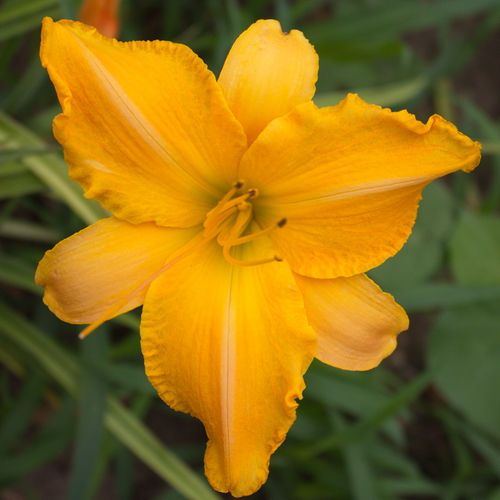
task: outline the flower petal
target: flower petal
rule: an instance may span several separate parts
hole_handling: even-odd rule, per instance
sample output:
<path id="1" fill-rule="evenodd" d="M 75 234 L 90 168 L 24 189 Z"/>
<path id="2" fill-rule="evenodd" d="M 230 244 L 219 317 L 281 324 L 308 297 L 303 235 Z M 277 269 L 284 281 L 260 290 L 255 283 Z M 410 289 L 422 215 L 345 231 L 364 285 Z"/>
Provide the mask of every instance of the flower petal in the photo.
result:
<path id="1" fill-rule="evenodd" d="M 261 226 L 273 225 L 283 217 L 288 219 L 286 226 L 272 234 L 279 254 L 289 262 L 295 272 L 317 278 L 345 277 L 362 273 L 380 264 L 399 250 L 411 232 L 422 190 L 432 179 L 460 169 L 470 171 L 476 167 L 480 158 L 480 146 L 461 133 L 450 123 L 435 114 L 425 125 L 405 111 L 395 112 L 367 104 L 355 95 L 350 95 L 337 106 L 319 109 L 311 103 L 301 105 L 286 116 L 272 122 L 245 154 L 240 165 L 240 175 L 251 187 L 258 188 L 261 194 L 255 202 L 257 220 Z"/>
<path id="2" fill-rule="evenodd" d="M 243 130 L 229 109 L 213 75 L 202 61 L 186 46 L 167 42 L 134 42 L 122 43 L 101 36 L 94 28 L 72 21 L 54 22 L 47 18 L 43 22 L 41 58 L 57 91 L 64 112 L 54 120 L 54 132 L 58 141 L 63 145 L 71 176 L 83 185 L 87 197 L 96 198 L 119 218 L 135 223 L 154 221 L 163 226 L 186 227 L 200 223 L 209 209 L 226 190 L 226 176 L 232 183 L 235 170 L 246 144 Z"/>
<path id="3" fill-rule="evenodd" d="M 219 83 L 234 114 L 243 125 L 247 134 L 249 143 L 253 142 L 257 136 L 271 120 L 285 114 L 298 104 L 311 100 L 314 94 L 319 65 L 318 57 L 313 47 L 300 31 L 293 30 L 288 33 L 283 33 L 279 22 L 275 20 L 259 20 L 242 33 L 234 43 L 227 57 L 219 78 Z"/>
<path id="4" fill-rule="evenodd" d="M 141 325 L 142 350 L 145 358 L 146 373 L 162 399 L 174 409 L 192 414 L 203 421 L 209 439 L 205 460 L 205 471 L 212 486 L 217 490 L 239 496 L 248 495 L 256 491 L 267 478 L 270 455 L 281 443 L 295 418 L 296 399 L 301 397 L 304 385 L 302 376 L 315 354 L 315 334 L 308 325 L 301 298 L 288 267 L 279 262 L 252 267 L 233 267 L 226 263 L 217 244 L 212 243 L 191 256 L 178 262 L 151 285 L 145 300 Z"/>
<path id="5" fill-rule="evenodd" d="M 363 274 L 347 278 L 327 279 L 314 279 L 295 274 L 296 280 L 303 297 L 307 315 L 310 323 L 318 335 L 317 358 L 326 363 L 345 370 L 368 370 L 375 367 L 396 348 L 396 338 L 399 333 L 408 329 L 409 321 L 404 309 L 396 303 L 391 295 L 383 292 L 373 281 Z"/>
<path id="6" fill-rule="evenodd" d="M 121 314 L 142 304 L 147 289 L 148 279 L 159 270 L 171 254 L 193 237 L 196 231 L 192 229 L 182 229 L 162 228 L 150 223 L 132 225 L 114 218 L 109 218 L 101 220 L 64 240 L 47 252 L 39 264 L 35 278 L 36 283 L 45 288 L 44 301 L 51 311 L 66 322 L 80 324 L 91 323 L 99 320 L 108 310 L 119 307 L 112 316 Z"/>

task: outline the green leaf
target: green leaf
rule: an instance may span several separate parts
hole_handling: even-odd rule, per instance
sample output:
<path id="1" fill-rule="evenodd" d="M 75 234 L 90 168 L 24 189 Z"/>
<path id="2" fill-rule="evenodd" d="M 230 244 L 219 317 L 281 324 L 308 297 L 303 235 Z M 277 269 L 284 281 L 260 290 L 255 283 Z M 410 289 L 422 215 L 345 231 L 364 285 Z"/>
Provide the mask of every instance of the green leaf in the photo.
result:
<path id="1" fill-rule="evenodd" d="M 380 266 L 369 273 L 371 277 L 385 289 L 396 294 L 401 290 L 404 290 L 422 283 L 434 275 L 441 265 L 444 251 L 444 244 L 448 236 L 452 222 L 453 202 L 449 192 L 441 183 L 435 182 L 426 188 L 418 215 L 416 224 L 408 241 L 401 251 Z"/>
<path id="2" fill-rule="evenodd" d="M 38 294 L 41 294 L 41 289 L 34 281 L 34 268 L 21 259 L 0 252 L 0 282 L 6 283 L 12 286 L 18 287 L 24 290 Z"/>
<path id="3" fill-rule="evenodd" d="M 0 10 L 0 24 L 10 24 L 16 22 L 17 20 L 27 16 L 31 16 L 37 13 L 57 6 L 59 1 L 55 0 L 17 0 L 19 1 L 7 3 Z"/>
<path id="4" fill-rule="evenodd" d="M 106 365 L 97 367 L 96 368 L 101 375 L 109 381 L 129 390 L 147 394 L 153 394 L 154 390 L 145 375 L 143 366 L 141 365 L 129 363 L 106 363 Z"/>
<path id="5" fill-rule="evenodd" d="M 469 212 L 464 212 L 455 230 L 450 243 L 450 262 L 453 273 L 457 281 L 465 285 L 500 285 L 500 219 L 492 215 L 480 215 Z"/>
<path id="6" fill-rule="evenodd" d="M 412 496 L 434 495 L 435 498 L 439 498 L 440 487 L 427 479 L 423 475 L 420 471 L 418 464 L 413 461 L 415 457 L 409 456 L 406 452 L 406 444 L 401 448 L 393 446 L 385 441 L 381 440 L 374 441 L 367 449 L 371 461 L 377 465 L 377 469 L 384 472 L 379 482 L 381 490 L 387 494 L 381 498 L 397 499 Z"/>
<path id="7" fill-rule="evenodd" d="M 46 185 L 78 215 L 87 223 L 90 224 L 105 216 L 106 212 L 95 203 L 85 199 L 79 186 L 68 177 L 66 164 L 60 157 L 54 154 L 46 154 L 39 156 L 28 156 L 21 159 L 28 169 Z M 21 148 L 44 147 L 44 143 L 27 129 L 4 114 L 0 112 L 0 143 L 7 144 L 11 147 Z"/>
<path id="8" fill-rule="evenodd" d="M 130 451 L 117 441 L 113 436 L 106 434 L 103 443 L 102 451 L 99 456 L 90 486 L 91 498 L 93 498 L 107 470 L 110 460 L 114 458 L 116 464 L 115 485 L 117 482 L 115 493 L 120 500 L 127 500 L 131 492 L 129 487 L 134 480 L 134 476 L 130 470 L 126 471 L 130 466 L 135 467 L 135 460 Z M 142 394 L 135 397 L 131 400 L 130 409 L 139 419 L 143 419 L 147 413 L 155 399 L 151 393 L 146 395 Z M 122 477 L 124 473 L 129 473 L 127 478 Z"/>
<path id="9" fill-rule="evenodd" d="M 345 431 L 322 437 L 321 441 L 312 444 L 302 449 L 300 453 L 307 457 L 313 456 L 338 446 L 340 446 L 366 438 L 367 435 L 379 429 L 382 424 L 391 417 L 399 413 L 426 388 L 431 378 L 430 372 L 424 372 L 392 396 L 385 397 L 374 409 L 355 424 L 347 427 Z M 333 398 L 335 394 L 335 386 L 331 384 L 330 389 Z M 313 388 L 318 383 L 312 383 Z"/>
<path id="10" fill-rule="evenodd" d="M 105 414 L 105 424 L 108 430 L 152 469 L 188 498 L 199 500 L 218 498 L 200 478 L 196 475 L 170 451 L 160 443 L 150 431 L 128 410 L 114 398 L 108 396 Z M 43 369 L 74 397 L 78 394 L 78 382 L 81 372 L 81 368 L 72 355 L 60 347 L 46 335 L 41 332 L 6 306 L 0 303 L 0 333 L 4 335 L 34 357 Z"/>
<path id="11" fill-rule="evenodd" d="M 370 6 L 361 3 L 347 15 L 335 17 L 333 21 L 329 19 L 310 27 L 306 32 L 313 44 L 321 48 L 325 45 L 333 45 L 341 41 L 362 41 L 373 45 L 389 39 L 397 37 L 403 33 L 439 26 L 446 22 L 494 8 L 499 6 L 497 0 L 476 0 L 472 2 L 468 0 L 434 0 L 429 2 L 424 9 L 420 0 L 387 0 L 381 3 L 374 3 Z"/>
<path id="12" fill-rule="evenodd" d="M 491 210 L 500 207 L 500 131 L 495 122 L 472 102 L 464 98 L 459 98 L 458 101 L 467 118 L 472 121 L 477 128 L 482 138 L 489 142 L 482 142 L 482 150 L 483 154 L 491 154 L 495 155 L 492 160 L 492 177 L 488 183 L 488 193 L 484 201 L 483 205 L 486 209 Z"/>
<path id="13" fill-rule="evenodd" d="M 25 35 L 28 30 L 40 29 L 42 19 L 44 16 L 57 17 L 59 13 L 59 9 L 56 0 L 24 0 L 26 1 L 11 2 L 3 7 L 0 11 L 0 43 L 16 36 Z"/>
<path id="14" fill-rule="evenodd" d="M 441 498 L 440 494 L 442 490 L 438 485 L 422 478 L 411 478 L 409 479 L 381 479 L 382 489 L 390 495 L 388 498 L 437 498 Z"/>
<path id="15" fill-rule="evenodd" d="M 40 192 L 44 190 L 44 185 L 30 172 L 24 172 L 17 175 L 5 176 L 1 176 L 0 187 L 0 200 L 20 197 Z"/>
<path id="16" fill-rule="evenodd" d="M 0 223 L 0 236 L 30 241 L 36 241 L 50 243 L 54 243 L 61 239 L 61 235 L 52 229 L 36 224 L 22 220 L 8 220 Z"/>
<path id="17" fill-rule="evenodd" d="M 0 423 L 0 453 L 4 454 L 9 448 L 20 436 L 23 433 L 30 423 L 37 405 L 40 401 L 45 384 L 45 380 L 36 374 L 30 373 L 26 381 L 22 386 L 13 407 L 8 409 L 8 412 Z"/>
<path id="18" fill-rule="evenodd" d="M 431 331 L 427 354 L 429 364 L 434 374 L 434 381 L 447 400 L 471 420 L 497 436 L 500 436 L 500 401 L 497 382 L 500 378 L 500 311 L 495 305 L 472 306 L 445 312 L 441 315 Z"/>
<path id="19" fill-rule="evenodd" d="M 23 148 L 15 147 L 2 147 L 0 150 L 0 164 L 14 160 L 17 160 L 27 156 L 39 155 L 48 154 L 55 151 L 54 149 L 47 147 L 27 147 Z M 3 170 L 3 164 L 0 170 Z M 26 167 L 22 170 L 26 171 Z"/>
<path id="20" fill-rule="evenodd" d="M 447 412 L 448 418 L 448 425 L 452 425 L 456 433 L 462 435 L 490 466 L 497 477 L 500 477 L 500 442 L 490 438 L 492 437 L 475 426 L 453 414 L 451 412 Z"/>
<path id="21" fill-rule="evenodd" d="M 0 180 L 6 177 L 19 175 L 27 172 L 26 166 L 19 162 L 13 161 L 0 161 Z M 0 150 L 0 155 L 3 155 L 3 150 Z"/>
<path id="22" fill-rule="evenodd" d="M 107 356 L 108 338 L 105 331 L 101 331 L 98 335 L 91 336 L 87 341 L 81 343 L 81 355 L 84 368 L 80 373 L 81 377 L 78 394 L 78 415 L 77 428 L 74 451 L 68 489 L 68 500 L 81 500 L 90 498 L 90 481 L 97 464 L 103 435 L 104 417 L 106 402 L 107 389 L 105 380 L 92 368 L 91 364 L 105 363 Z"/>
<path id="23" fill-rule="evenodd" d="M 429 79 L 423 75 L 419 75 L 412 79 L 371 88 L 360 88 L 352 90 L 367 102 L 390 107 L 397 106 L 407 102 L 417 97 L 424 92 L 430 83 Z M 331 92 L 327 93 L 319 94 L 313 99 L 317 106 L 329 106 L 337 104 L 346 94 L 345 92 Z"/>
<path id="24" fill-rule="evenodd" d="M 351 486 L 352 500 L 375 500 L 379 498 L 377 491 L 375 474 L 372 465 L 367 457 L 366 448 L 366 442 L 354 442 L 346 445 L 342 450 L 346 464 L 347 472 Z M 335 415 L 333 419 L 335 423 L 336 427 L 339 432 L 345 432 L 346 424 L 343 418 L 339 415 Z"/>
<path id="25" fill-rule="evenodd" d="M 34 99 L 39 95 L 40 88 L 46 81 L 47 76 L 38 59 L 39 58 L 33 58 L 28 68 L 24 70 L 21 78 L 17 79 L 16 84 L 8 94 L 4 98 L 0 100 L 0 107 L 5 111 L 12 114 L 17 114 L 22 110 L 27 110 Z"/>
<path id="26" fill-rule="evenodd" d="M 403 289 L 399 290 L 397 294 L 397 299 L 408 312 L 418 312 L 431 311 L 440 308 L 454 307 L 474 304 L 496 300 L 500 300 L 500 286 L 467 286 L 445 283 L 433 283 L 429 284 L 424 284 L 407 290 Z"/>
<path id="27" fill-rule="evenodd" d="M 68 445 L 72 435 L 72 431 L 71 406 L 66 402 L 60 406 L 56 412 L 51 415 L 50 419 L 36 436 L 30 440 L 30 445 L 18 453 L 0 457 L 0 482 L 8 482 L 25 478 L 29 472 L 44 464 L 53 460 L 62 453 Z"/>
<path id="28" fill-rule="evenodd" d="M 346 377 L 343 371 L 328 367 L 318 369 L 318 365 L 314 364 L 306 374 L 307 390 L 308 398 L 321 402 L 325 406 L 342 410 L 353 414 L 357 416 L 362 416 L 372 412 L 387 402 L 389 395 L 379 387 L 374 387 L 368 383 L 365 376 L 362 381 L 357 382 Z"/>

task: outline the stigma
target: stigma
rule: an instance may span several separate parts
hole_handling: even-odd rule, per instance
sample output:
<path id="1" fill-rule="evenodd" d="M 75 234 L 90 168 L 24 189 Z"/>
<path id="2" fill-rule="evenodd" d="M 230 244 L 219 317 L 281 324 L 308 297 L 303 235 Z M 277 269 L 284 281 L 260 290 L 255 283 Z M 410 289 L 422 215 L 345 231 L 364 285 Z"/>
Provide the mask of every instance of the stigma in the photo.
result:
<path id="1" fill-rule="evenodd" d="M 232 254 L 232 248 L 249 243 L 269 234 L 275 230 L 284 227 L 287 222 L 286 218 L 281 219 L 271 226 L 255 232 L 246 234 L 248 228 L 253 219 L 253 206 L 252 201 L 259 196 L 259 191 L 255 188 L 245 189 L 245 182 L 240 180 L 235 182 L 231 188 L 207 215 L 203 225 L 204 229 L 203 234 L 205 240 L 217 239 L 222 248 L 223 255 L 228 263 L 239 266 L 254 266 L 274 262 L 282 262 L 281 258 L 276 255 L 268 258 L 253 260 L 242 260 L 235 258 Z"/>

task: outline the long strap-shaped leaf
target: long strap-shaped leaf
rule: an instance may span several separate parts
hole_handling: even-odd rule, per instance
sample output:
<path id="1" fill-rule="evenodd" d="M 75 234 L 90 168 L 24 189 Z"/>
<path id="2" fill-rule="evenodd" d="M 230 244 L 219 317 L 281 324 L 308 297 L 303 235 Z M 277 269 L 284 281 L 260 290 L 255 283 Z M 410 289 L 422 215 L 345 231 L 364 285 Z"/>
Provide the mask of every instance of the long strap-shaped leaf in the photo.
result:
<path id="1" fill-rule="evenodd" d="M 192 471 L 173 453 L 164 447 L 140 421 L 115 398 L 108 397 L 104 421 L 107 429 L 146 464 L 174 487 L 178 491 L 188 498 L 198 500 L 219 498 L 205 484 L 201 478 Z M 81 370 L 74 356 L 66 351 L 3 303 L 0 303 L 0 335 L 7 337 L 19 347 L 35 358 L 42 368 L 67 391 L 72 395 L 77 395 L 78 389 L 78 382 Z"/>
<path id="2" fill-rule="evenodd" d="M 33 133 L 0 111 L 0 150 L 4 151 L 13 150 L 26 150 L 26 154 L 21 160 L 32 173 L 37 177 L 58 197 L 63 201 L 79 216 L 88 224 L 93 223 L 107 214 L 99 205 L 84 198 L 81 188 L 68 177 L 66 164 L 57 154 L 53 153 L 32 154 L 33 148 L 39 148 L 45 146 L 44 142 Z"/>

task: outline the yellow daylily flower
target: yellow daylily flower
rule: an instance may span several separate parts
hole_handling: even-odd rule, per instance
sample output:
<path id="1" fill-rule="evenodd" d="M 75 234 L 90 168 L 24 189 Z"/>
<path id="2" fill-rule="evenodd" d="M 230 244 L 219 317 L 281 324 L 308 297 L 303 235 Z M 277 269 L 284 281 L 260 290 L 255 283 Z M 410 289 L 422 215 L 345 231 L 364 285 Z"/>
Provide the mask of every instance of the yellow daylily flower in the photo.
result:
<path id="1" fill-rule="evenodd" d="M 163 400 L 174 409 L 192 414 L 203 421 L 208 437 L 204 471 L 214 489 L 241 497 L 255 492 L 267 478 L 270 456 L 282 442 L 295 417 L 296 407 L 304 388 L 303 375 L 313 358 L 347 370 L 366 370 L 374 367 L 395 349 L 397 335 L 409 326 L 405 311 L 364 274 L 398 252 L 411 232 L 423 188 L 434 179 L 457 170 L 472 171 L 480 160 L 480 146 L 438 115 L 423 124 L 406 111 L 395 112 L 372 105 L 351 94 L 336 106 L 319 109 L 312 103 L 319 64 L 314 48 L 298 30 L 285 34 L 276 20 L 260 20 L 243 32 L 232 46 L 218 80 L 192 51 L 184 45 L 162 41 L 121 43 L 101 36 L 94 29 L 76 22 L 44 20 L 40 56 L 56 89 L 63 111 L 54 121 L 54 134 L 63 147 L 71 177 L 82 185 L 87 197 L 96 199 L 113 214 L 65 240 L 46 253 L 37 270 L 36 282 L 45 288 L 44 301 L 57 316 L 70 323 L 89 324 L 84 335 L 107 319 L 142 305 L 141 342 L 147 375 Z"/>

